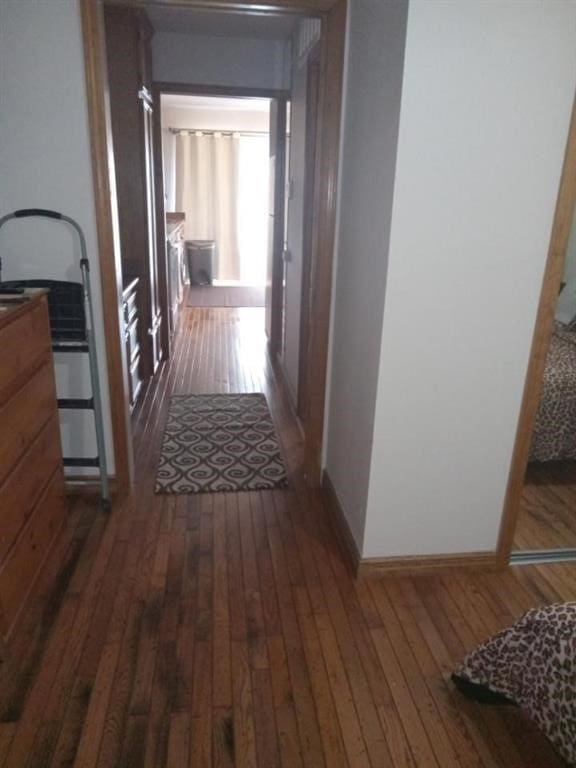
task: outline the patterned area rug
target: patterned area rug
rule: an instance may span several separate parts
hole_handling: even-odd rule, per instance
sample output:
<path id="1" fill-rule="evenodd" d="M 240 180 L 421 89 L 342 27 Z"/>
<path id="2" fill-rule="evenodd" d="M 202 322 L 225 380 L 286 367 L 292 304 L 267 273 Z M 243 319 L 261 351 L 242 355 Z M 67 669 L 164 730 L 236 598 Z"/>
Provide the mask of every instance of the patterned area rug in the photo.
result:
<path id="1" fill-rule="evenodd" d="M 264 286 L 190 286 L 188 290 L 187 306 L 196 307 L 265 307 L 265 291 Z"/>
<path id="2" fill-rule="evenodd" d="M 155 486 L 156 493 L 174 493 L 181 494 L 206 492 L 269 489 L 287 486 L 287 477 L 270 413 L 264 394 L 221 394 L 217 395 L 193 395 L 175 396 L 171 398 Z"/>

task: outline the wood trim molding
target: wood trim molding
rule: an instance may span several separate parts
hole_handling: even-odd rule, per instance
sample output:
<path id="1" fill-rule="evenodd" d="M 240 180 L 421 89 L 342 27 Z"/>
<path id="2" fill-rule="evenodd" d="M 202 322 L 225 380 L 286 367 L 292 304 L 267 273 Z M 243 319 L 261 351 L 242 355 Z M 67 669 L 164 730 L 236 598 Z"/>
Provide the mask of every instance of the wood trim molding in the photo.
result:
<path id="1" fill-rule="evenodd" d="M 112 142 L 104 27 L 102 8 L 98 0 L 81 0 L 81 17 L 85 64 L 85 73 L 98 241 L 100 274 L 106 347 L 109 392 L 113 433 L 114 457 L 116 480 L 119 493 L 127 493 L 131 490 L 133 478 L 133 450 L 131 436 L 126 356 L 121 315 L 122 303 L 121 299 L 122 285 L 115 171 L 111 152 Z"/>
<path id="2" fill-rule="evenodd" d="M 277 355 L 274 358 L 269 355 L 269 359 L 284 399 L 297 426 L 302 439 L 305 439 L 303 427 L 296 411 L 293 394 L 289 384 L 287 374 L 281 357 Z"/>
<path id="3" fill-rule="evenodd" d="M 100 496 L 101 492 L 101 485 L 98 477 L 94 476 L 65 476 L 65 489 L 66 495 L 70 497 L 83 496 L 90 496 L 95 495 Z M 110 477 L 109 480 L 111 497 L 118 495 L 118 485 L 116 477 Z"/>
<path id="4" fill-rule="evenodd" d="M 272 239 L 271 309 L 270 334 L 268 341 L 268 348 L 271 359 L 275 359 L 282 347 L 283 319 L 284 311 L 283 304 L 284 296 L 283 285 L 284 269 L 283 254 L 285 231 L 285 212 L 287 167 L 286 169 L 287 145 L 286 133 L 287 125 L 287 102 L 285 98 L 275 99 L 277 107 L 277 112 L 275 144 L 275 155 L 274 219 Z"/>
<path id="5" fill-rule="evenodd" d="M 576 200 L 576 100 L 573 108 L 555 212 L 549 249 L 545 269 L 521 408 L 500 529 L 497 551 L 499 564 L 504 568 L 509 563 L 520 507 L 520 502 L 540 395 L 547 355 L 553 328 L 554 315 L 561 282 Z"/>
<path id="6" fill-rule="evenodd" d="M 158 123 L 155 140 L 160 144 L 155 154 L 155 185 L 157 212 L 158 247 L 160 248 L 160 231 L 164 232 L 163 174 L 162 169 L 160 117 L 160 98 L 162 94 L 221 96 L 236 98 L 264 98 L 276 100 L 278 107 L 278 120 L 276 141 L 278 149 L 276 156 L 276 187 L 274 193 L 274 208 L 276 213 L 274 220 L 272 288 L 272 316 L 271 331 L 268 348 L 271 359 L 275 359 L 281 344 L 282 327 L 283 275 L 283 264 L 282 257 L 284 234 L 284 204 L 286 169 L 286 136 L 287 102 L 290 96 L 290 91 L 258 88 L 213 86 L 188 83 L 166 82 L 157 81 L 153 85 L 153 95 L 155 110 L 158 114 Z"/>
<path id="7" fill-rule="evenodd" d="M 118 5 L 127 5 L 145 7 L 161 3 L 162 7 L 189 8 L 200 11 L 217 11 L 238 12 L 253 15 L 265 15 L 271 13 L 278 14 L 320 16 L 324 13 L 329 12 L 334 4 L 334 0 L 274 0 L 270 2 L 255 2 L 251 0 L 104 0 L 105 3 L 109 2 Z"/>
<path id="8" fill-rule="evenodd" d="M 313 243 L 313 224 L 316 162 L 319 124 L 319 101 L 321 50 L 321 42 L 317 41 L 307 55 L 306 64 L 305 127 L 305 164 L 303 194 L 303 219 L 302 234 L 300 316 L 299 331 L 297 401 L 296 406 L 300 418 L 306 421 L 308 416 L 308 388 L 311 382 L 307 371 L 310 328 L 312 308 L 310 304 L 311 270 Z"/>
<path id="9" fill-rule="evenodd" d="M 489 572 L 501 570 L 496 552 L 471 552 L 463 553 L 383 558 L 367 558 L 360 561 L 357 575 L 370 577 L 395 576 L 408 577 L 447 573 L 455 571 L 485 571 Z"/>
<path id="10" fill-rule="evenodd" d="M 335 237 L 346 15 L 346 0 L 277 0 L 261 3 L 250 0 L 144 0 L 127 4 L 145 7 L 174 5 L 183 8 L 230 11 L 249 14 L 284 13 L 322 17 L 319 131 L 319 145 L 316 160 L 316 185 L 314 197 L 313 250 L 310 291 L 311 329 L 307 352 L 307 368 L 310 379 L 308 392 L 305 459 L 306 478 L 311 485 L 319 487 L 321 480 L 320 460 L 323 437 L 333 258 Z M 130 489 L 133 475 L 133 452 L 129 422 L 127 369 L 121 335 L 121 273 L 115 188 L 102 11 L 102 0 L 81 0 L 83 37 L 100 257 L 100 265 L 107 345 L 108 371 L 113 424 L 116 468 L 119 490 Z M 214 86 L 156 83 L 160 91 L 176 93 L 211 93 L 215 95 L 239 95 L 237 89 Z M 287 98 L 286 90 L 242 89 L 246 97 Z"/>
<path id="11" fill-rule="evenodd" d="M 337 0 L 325 17 L 321 40 L 320 96 L 318 143 L 315 174 L 314 211 L 312 226 L 312 255 L 310 269 L 309 308 L 309 333 L 306 353 L 307 401 L 303 406 L 306 441 L 304 467 L 307 482 L 314 487 L 321 483 L 321 456 L 324 433 L 324 422 L 331 306 L 333 263 L 336 234 L 336 219 L 337 207 L 344 56 L 347 7 L 346 0 Z"/>
<path id="12" fill-rule="evenodd" d="M 357 575 L 361 562 L 361 556 L 353 536 L 334 486 L 326 469 L 322 470 L 322 488 L 324 492 L 324 497 L 327 504 L 330 520 L 333 529 L 346 555 L 353 572 Z"/>
<path id="13" fill-rule="evenodd" d="M 158 285 L 162 322 L 160 331 L 161 335 L 162 361 L 170 359 L 171 353 L 170 314 L 171 310 L 170 303 L 169 276 L 170 266 L 168 262 L 169 256 L 166 238 L 166 218 L 164 192 L 164 175 L 162 143 L 161 107 L 160 92 L 154 83 L 152 87 L 153 117 L 154 191 L 156 222 L 156 242 Z"/>
<path id="14" fill-rule="evenodd" d="M 209 96 L 217 96 L 235 98 L 243 98 L 290 99 L 290 91 L 282 89 L 274 89 L 236 86 L 225 86 L 187 83 L 156 81 L 153 86 L 154 91 L 161 94 L 190 95 L 200 96 L 204 95 Z"/>

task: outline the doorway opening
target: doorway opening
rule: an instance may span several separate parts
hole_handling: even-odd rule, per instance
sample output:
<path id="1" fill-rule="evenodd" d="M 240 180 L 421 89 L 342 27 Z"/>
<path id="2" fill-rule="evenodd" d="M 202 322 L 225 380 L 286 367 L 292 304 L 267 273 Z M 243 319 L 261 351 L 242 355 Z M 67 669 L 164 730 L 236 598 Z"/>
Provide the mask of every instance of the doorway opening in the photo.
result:
<path id="1" fill-rule="evenodd" d="M 120 318 L 107 312 L 113 417 L 119 488 L 127 487 L 133 475 L 128 407 L 136 414 L 152 383 L 170 364 L 176 333 L 189 301 L 213 303 L 210 294 L 255 289 L 250 301 L 262 308 L 269 356 L 277 376 L 286 379 L 290 332 L 306 328 L 301 347 L 296 342 L 296 368 L 291 372 L 297 388 L 283 387 L 303 425 L 306 473 L 312 484 L 319 484 L 324 406 L 336 200 L 334 192 L 337 177 L 345 13 L 345 3 L 321 1 L 317 4 L 283 3 L 255 14 L 249 3 L 241 12 L 225 3 L 216 11 L 193 2 L 173 7 L 153 2 L 144 8 L 106 1 L 103 7 L 105 38 L 99 47 L 99 8 L 90 2 L 83 6 L 84 36 L 100 232 L 104 303 L 112 311 L 114 294 L 122 293 Z M 301 232 L 292 242 L 285 223 L 304 196 L 293 202 L 294 177 L 286 182 L 287 134 L 294 121 L 287 117 L 295 66 L 306 69 L 307 56 L 316 49 L 315 121 L 306 120 L 302 148 L 315 147 L 301 163 L 299 184 L 307 183 L 306 200 L 312 205 L 304 239 Z M 200 122 L 199 109 L 209 110 L 208 101 L 226 111 L 232 98 L 244 101 L 238 112 L 257 111 L 269 115 L 268 137 L 263 128 Z M 215 166 L 222 173 L 226 163 L 235 169 L 225 186 L 227 233 L 215 223 L 225 204 L 209 212 L 208 199 L 213 197 Z M 213 168 L 200 182 L 196 166 L 196 189 L 176 161 L 187 156 Z M 114 178 L 108 179 L 110 148 L 114 156 L 118 210 L 114 204 Z M 111 86 L 111 126 L 106 125 L 106 78 Z M 288 323 L 286 306 L 298 306 L 297 322 Z M 131 89 L 126 99 L 114 94 L 118 81 Z M 181 109 L 180 119 L 164 119 L 162 113 L 169 109 Z M 264 47 L 273 52 L 270 67 L 261 66 Z M 197 109 L 192 123 L 181 121 L 187 108 Z M 115 219 L 119 224 L 120 250 L 112 237 Z M 107 75 L 101 78 L 103 50 L 107 58 Z M 175 99 L 195 99 L 195 104 L 175 105 Z M 141 238 L 138 248 L 131 247 L 130 237 Z M 115 135 L 125 131 L 126 145 Z M 234 304 L 229 297 L 214 303 Z M 208 153 L 199 151 L 201 146 L 212 145 Z M 178 245 L 172 236 L 179 226 Z M 135 77 L 128 83 L 130 66 Z"/>
<path id="2" fill-rule="evenodd" d="M 180 267 L 188 287 L 187 306 L 264 308 L 269 222 L 269 181 L 270 99 L 239 98 L 160 93 L 164 194 L 168 242 L 184 241 L 184 259 Z"/>

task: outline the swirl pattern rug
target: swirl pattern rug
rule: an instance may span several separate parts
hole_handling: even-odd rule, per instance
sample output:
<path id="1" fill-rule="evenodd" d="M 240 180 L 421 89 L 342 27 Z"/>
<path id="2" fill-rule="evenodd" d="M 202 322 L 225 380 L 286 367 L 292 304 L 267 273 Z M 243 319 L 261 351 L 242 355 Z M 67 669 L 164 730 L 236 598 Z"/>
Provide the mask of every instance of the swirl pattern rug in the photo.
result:
<path id="1" fill-rule="evenodd" d="M 269 489 L 287 486 L 287 477 L 270 412 L 264 394 L 244 394 L 192 395 L 176 395 L 171 398 L 155 485 L 156 493 L 186 494 L 191 493 Z"/>

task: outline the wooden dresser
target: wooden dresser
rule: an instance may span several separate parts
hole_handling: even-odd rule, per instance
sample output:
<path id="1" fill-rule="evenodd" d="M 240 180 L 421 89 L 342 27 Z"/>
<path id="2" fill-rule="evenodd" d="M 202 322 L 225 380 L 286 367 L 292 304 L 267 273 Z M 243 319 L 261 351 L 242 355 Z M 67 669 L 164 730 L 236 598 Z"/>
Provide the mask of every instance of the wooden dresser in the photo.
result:
<path id="1" fill-rule="evenodd" d="M 4 640 L 10 633 L 38 572 L 64 520 L 66 507 L 53 363 L 46 296 L 41 293 L 23 303 L 14 304 L 7 308 L 0 303 L 0 631 Z"/>

